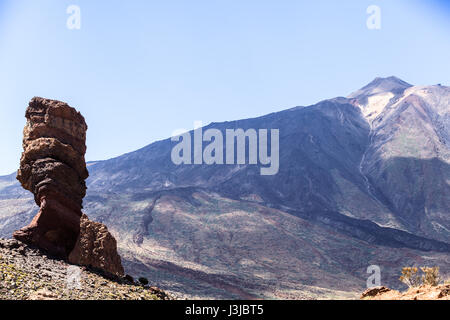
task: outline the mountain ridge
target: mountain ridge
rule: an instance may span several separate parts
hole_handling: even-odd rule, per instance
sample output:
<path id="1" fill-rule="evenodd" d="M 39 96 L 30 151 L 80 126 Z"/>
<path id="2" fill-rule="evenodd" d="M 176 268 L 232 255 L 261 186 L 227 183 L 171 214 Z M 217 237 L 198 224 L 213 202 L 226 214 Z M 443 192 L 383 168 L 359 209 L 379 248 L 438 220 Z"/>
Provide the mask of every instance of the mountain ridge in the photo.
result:
<path id="1" fill-rule="evenodd" d="M 448 268 L 450 190 L 446 181 L 450 176 L 448 141 L 450 126 L 450 88 L 442 86 L 415 87 L 397 78 L 376 78 L 351 97 L 327 99 L 310 106 L 293 108 L 254 118 L 209 124 L 203 129 L 214 128 L 222 132 L 229 128 L 280 129 L 280 169 L 278 175 L 261 177 L 257 165 L 174 165 L 169 158 L 173 143 L 170 139 L 161 140 L 119 157 L 89 164 L 88 194 L 85 200 L 85 211 L 96 220 L 111 226 L 111 231 L 118 240 L 120 253 L 126 258 L 125 267 L 130 274 L 136 269 L 161 283 L 160 287 L 191 297 L 241 298 L 246 296 L 307 298 L 344 296 L 341 289 L 359 292 L 366 280 L 365 268 L 370 264 L 382 265 L 389 287 L 399 287 L 398 272 L 403 265 L 439 263 L 444 273 Z M 26 196 L 9 177 L 0 179 L 0 236 L 6 236 L 14 226 L 27 220 L 33 209 Z M 277 260 L 269 250 L 278 252 Z"/>

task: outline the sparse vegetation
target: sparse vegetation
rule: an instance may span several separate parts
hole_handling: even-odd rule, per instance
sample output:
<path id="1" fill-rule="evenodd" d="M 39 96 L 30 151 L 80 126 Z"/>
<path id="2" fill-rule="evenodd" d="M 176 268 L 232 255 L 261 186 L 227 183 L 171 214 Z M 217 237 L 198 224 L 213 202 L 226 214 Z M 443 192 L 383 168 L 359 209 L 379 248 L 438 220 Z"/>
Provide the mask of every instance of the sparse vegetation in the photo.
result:
<path id="1" fill-rule="evenodd" d="M 386 300 L 450 300 L 450 277 L 443 281 L 439 273 L 439 267 L 435 266 L 433 267 L 403 267 L 400 279 L 401 281 L 409 286 L 409 290 L 403 292 L 390 289 L 386 287 L 381 287 L 369 288 L 361 295 L 361 299 Z"/>
<path id="2" fill-rule="evenodd" d="M 439 272 L 439 267 L 435 266 L 436 267 L 422 267 L 421 269 L 424 274 L 422 277 L 422 283 L 425 285 L 437 286 L 441 281 L 441 278 Z"/>
<path id="3" fill-rule="evenodd" d="M 398 279 L 410 287 L 416 287 L 420 286 L 421 278 L 418 274 L 418 268 L 416 267 L 404 267 L 401 272 L 402 272 L 402 276 Z"/>
<path id="4" fill-rule="evenodd" d="M 441 281 L 441 277 L 439 273 L 439 267 L 435 266 L 436 267 L 421 267 L 422 275 L 419 274 L 419 268 L 415 267 L 405 267 L 401 270 L 402 274 L 399 279 L 401 281 L 407 285 L 411 288 L 414 287 L 418 287 L 422 285 L 426 285 L 437 286 Z"/>
<path id="5" fill-rule="evenodd" d="M 129 283 L 124 279 L 111 279 L 85 267 L 80 267 L 81 272 L 79 280 L 80 288 L 68 286 L 68 265 L 64 260 L 51 259 L 38 250 L 19 243 L 14 240 L 0 240 L 0 300 L 167 300 L 173 298 L 158 288 Z"/>
<path id="6" fill-rule="evenodd" d="M 148 279 L 144 277 L 140 277 L 139 280 L 139 282 L 143 285 L 148 285 L 149 283 Z"/>

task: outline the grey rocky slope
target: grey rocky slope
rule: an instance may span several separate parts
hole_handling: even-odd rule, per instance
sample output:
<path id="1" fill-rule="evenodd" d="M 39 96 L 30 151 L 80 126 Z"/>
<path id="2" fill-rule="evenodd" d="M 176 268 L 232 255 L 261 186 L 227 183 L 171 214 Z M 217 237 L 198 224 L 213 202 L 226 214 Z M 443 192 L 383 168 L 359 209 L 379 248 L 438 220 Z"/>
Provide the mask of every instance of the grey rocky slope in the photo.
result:
<path id="1" fill-rule="evenodd" d="M 38 249 L 30 247 L 16 240 L 10 240 L 0 239 L 0 300 L 166 300 L 174 299 L 156 287 L 139 285 L 117 278 L 105 277 L 84 267 L 77 267 L 66 263 L 65 261 L 49 257 Z"/>
<path id="2" fill-rule="evenodd" d="M 175 166 L 169 157 L 174 143 L 169 139 L 156 142 L 142 149 L 110 160 L 89 164 L 88 192 L 85 202 L 86 213 L 109 227 L 117 239 L 128 272 L 145 273 L 172 291 L 199 297 L 290 297 L 294 298 L 349 297 L 343 291 L 359 291 L 365 284 L 367 265 L 378 264 L 384 271 L 386 285 L 398 288 L 397 275 L 402 266 L 415 263 L 440 265 L 443 272 L 447 269 L 450 238 L 450 167 L 449 148 L 450 88 L 438 85 L 423 87 L 412 86 L 394 77 L 377 79 L 349 96 L 326 100 L 310 107 L 298 107 L 253 119 L 211 124 L 206 127 L 219 129 L 280 128 L 280 170 L 276 176 L 261 176 L 257 165 L 205 165 Z M 32 200 L 15 182 L 13 176 L 0 178 L 0 236 L 10 236 L 11 232 L 26 224 L 34 212 Z"/>

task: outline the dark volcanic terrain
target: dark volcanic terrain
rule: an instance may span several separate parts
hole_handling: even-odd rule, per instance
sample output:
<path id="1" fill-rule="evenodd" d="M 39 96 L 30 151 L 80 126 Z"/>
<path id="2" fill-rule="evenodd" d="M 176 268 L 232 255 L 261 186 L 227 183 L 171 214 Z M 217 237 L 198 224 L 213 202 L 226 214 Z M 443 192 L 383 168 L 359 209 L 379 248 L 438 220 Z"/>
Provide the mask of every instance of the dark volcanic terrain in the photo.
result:
<path id="1" fill-rule="evenodd" d="M 204 128 L 229 129 L 280 129 L 280 172 L 273 176 L 260 176 L 259 165 L 174 165 L 171 160 L 171 150 L 176 143 L 169 139 L 156 142 L 144 148 L 117 158 L 88 164 L 89 175 L 87 195 L 84 201 L 85 212 L 94 220 L 104 223 L 116 238 L 126 272 L 135 275 L 146 275 L 152 283 L 180 297 L 227 298 L 309 298 L 356 298 L 365 289 L 368 265 L 381 266 L 381 283 L 394 289 L 405 288 L 397 279 L 403 266 L 419 265 L 440 266 L 443 275 L 450 272 L 450 88 L 443 86 L 413 86 L 395 77 L 377 79 L 351 95 L 323 101 L 309 107 L 298 107 L 252 119 L 211 124 Z M 0 177 L 0 237 L 10 237 L 12 232 L 29 223 L 36 210 L 32 195 L 21 188 L 13 175 Z"/>

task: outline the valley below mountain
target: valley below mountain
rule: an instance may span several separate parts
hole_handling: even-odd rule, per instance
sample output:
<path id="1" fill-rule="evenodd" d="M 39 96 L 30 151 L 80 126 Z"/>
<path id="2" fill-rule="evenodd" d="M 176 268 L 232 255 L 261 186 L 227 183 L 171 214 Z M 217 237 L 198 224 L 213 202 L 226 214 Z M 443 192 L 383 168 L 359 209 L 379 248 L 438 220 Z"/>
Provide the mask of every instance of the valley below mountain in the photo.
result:
<path id="1" fill-rule="evenodd" d="M 141 149 L 113 159 L 88 163 L 89 176 L 83 210 L 89 217 L 106 225 L 117 241 L 125 272 L 134 276 L 143 275 L 153 284 L 179 298 L 234 299 L 356 299 L 366 288 L 367 268 L 374 264 L 381 268 L 381 285 L 396 289 L 406 288 L 398 279 L 403 266 L 439 266 L 442 274 L 449 275 L 450 266 L 450 86 L 413 86 L 395 77 L 377 78 L 366 86 L 348 96 L 325 100 L 311 106 L 294 108 L 251 119 L 209 124 L 204 129 L 214 128 L 224 133 L 226 129 L 279 129 L 279 173 L 271 176 L 260 175 L 260 165 L 241 164 L 233 165 L 175 165 L 171 160 L 171 152 L 175 143 L 169 139 L 155 142 Z M 31 193 L 23 189 L 13 175 L 0 177 L 0 237 L 10 238 L 13 232 L 28 224 L 38 210 Z"/>

